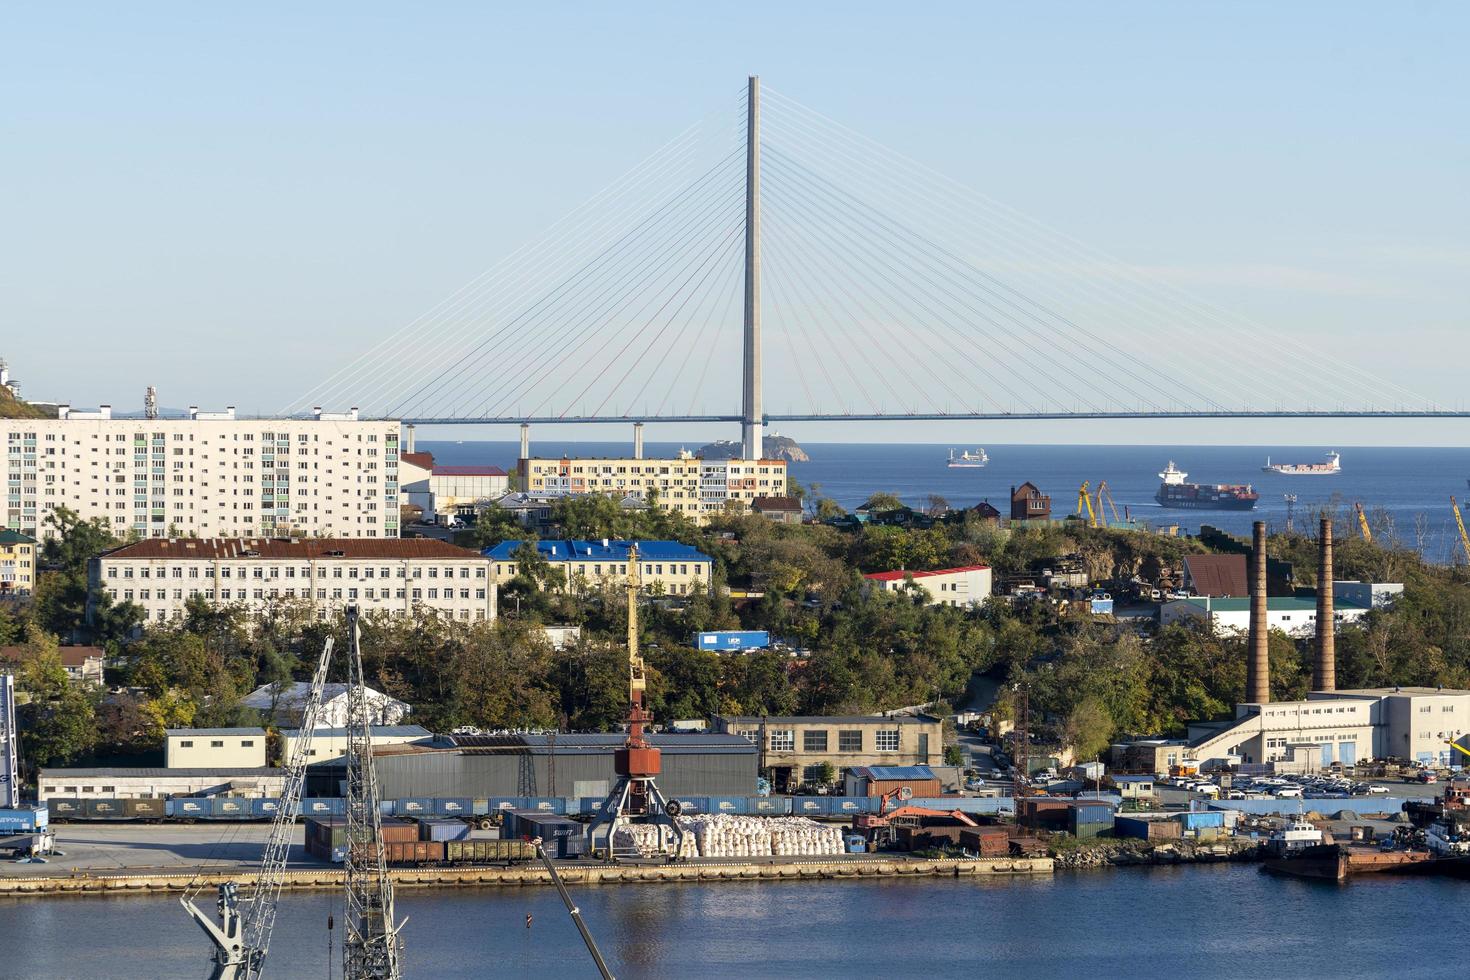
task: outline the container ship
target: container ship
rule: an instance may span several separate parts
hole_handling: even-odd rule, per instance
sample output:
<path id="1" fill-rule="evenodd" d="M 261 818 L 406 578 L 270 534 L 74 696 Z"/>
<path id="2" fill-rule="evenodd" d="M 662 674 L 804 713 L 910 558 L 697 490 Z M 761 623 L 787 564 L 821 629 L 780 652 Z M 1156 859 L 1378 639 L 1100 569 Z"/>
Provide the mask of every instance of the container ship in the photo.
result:
<path id="1" fill-rule="evenodd" d="M 1340 456 L 1336 451 L 1326 453 L 1326 463 L 1305 463 L 1301 464 L 1283 463 L 1272 463 L 1269 456 L 1265 464 L 1262 468 L 1263 472 L 1274 473 L 1280 475 L 1333 475 L 1341 472 Z"/>
<path id="2" fill-rule="evenodd" d="M 1169 461 L 1166 469 L 1159 474 L 1162 483 L 1155 496 L 1156 501 L 1166 508 L 1221 510 L 1249 510 L 1255 507 L 1260 495 L 1249 485 L 1203 485 L 1186 483 L 1187 473 L 1178 469 L 1173 461 Z"/>
<path id="3" fill-rule="evenodd" d="M 953 449 L 950 450 L 947 464 L 948 468 L 977 468 L 985 466 L 988 462 L 988 456 L 983 448 L 978 448 L 973 452 L 966 450 L 957 455 Z"/>

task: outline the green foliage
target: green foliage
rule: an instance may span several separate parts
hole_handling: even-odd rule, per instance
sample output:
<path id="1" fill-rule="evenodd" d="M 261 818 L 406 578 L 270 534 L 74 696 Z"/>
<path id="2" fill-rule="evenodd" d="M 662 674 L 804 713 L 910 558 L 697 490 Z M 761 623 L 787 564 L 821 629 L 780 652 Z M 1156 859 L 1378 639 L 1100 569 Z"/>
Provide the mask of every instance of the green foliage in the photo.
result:
<path id="1" fill-rule="evenodd" d="M 472 546 L 479 550 L 491 548 L 505 540 L 518 540 L 535 541 L 537 536 L 521 523 L 515 514 L 492 502 L 479 510 L 475 524 L 471 530 Z"/>
<path id="2" fill-rule="evenodd" d="M 21 669 L 17 677 L 18 725 L 23 757 L 31 769 L 68 763 L 89 750 L 96 743 L 97 735 L 95 720 L 98 692 L 89 685 L 72 685 L 60 659 L 56 638 L 32 626 L 22 653 Z"/>
<path id="3" fill-rule="evenodd" d="M 105 593 L 94 594 L 92 624 L 87 626 L 89 562 L 121 543 L 101 517 L 84 522 L 75 512 L 59 506 L 45 518 L 45 524 L 57 534 L 47 539 L 42 549 L 41 560 L 46 569 L 40 573 L 34 595 L 34 619 L 46 631 L 65 637 L 87 636 L 102 643 L 120 640 L 130 634 L 142 620 L 142 609 L 129 601 L 115 605 Z"/>
<path id="4" fill-rule="evenodd" d="M 965 764 L 965 755 L 962 749 L 958 744 L 945 746 L 944 751 L 944 764 L 950 766 L 960 766 Z"/>

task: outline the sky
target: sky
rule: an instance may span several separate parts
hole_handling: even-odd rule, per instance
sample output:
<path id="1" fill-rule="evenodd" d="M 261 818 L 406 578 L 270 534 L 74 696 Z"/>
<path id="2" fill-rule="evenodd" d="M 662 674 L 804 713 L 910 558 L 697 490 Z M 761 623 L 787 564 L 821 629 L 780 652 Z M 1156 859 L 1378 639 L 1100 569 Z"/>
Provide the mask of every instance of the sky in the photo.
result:
<path id="1" fill-rule="evenodd" d="M 1470 295 L 1470 156 L 1463 49 L 1470 8 L 1458 3 L 1010 3 L 397 4 L 360 2 L 299 4 L 19 4 L 8 8 L 0 96 L 0 350 L 29 398 L 136 409 L 150 383 L 166 407 L 236 405 L 244 412 L 274 412 L 477 277 L 701 117 L 733 102 L 751 72 L 783 94 L 1108 255 L 1293 338 L 1319 346 L 1446 407 L 1470 407 L 1461 377 Z M 781 427 L 807 441 L 1246 443 L 1281 445 L 1466 444 L 1467 422 L 830 424 Z M 1201 346 L 1175 352 L 1204 374 L 1224 352 Z M 735 435 L 664 425 L 655 440 Z M 1265 344 L 1251 354 L 1276 361 L 1298 356 Z M 507 437 L 502 429 L 456 431 L 455 438 Z"/>

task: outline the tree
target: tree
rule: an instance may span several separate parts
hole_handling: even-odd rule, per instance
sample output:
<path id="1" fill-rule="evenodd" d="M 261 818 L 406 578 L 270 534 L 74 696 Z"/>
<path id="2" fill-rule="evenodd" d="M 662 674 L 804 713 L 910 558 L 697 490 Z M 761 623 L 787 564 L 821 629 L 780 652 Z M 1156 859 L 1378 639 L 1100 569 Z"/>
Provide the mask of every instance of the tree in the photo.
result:
<path id="1" fill-rule="evenodd" d="M 113 535 L 108 524 L 100 518 L 85 521 L 68 508 L 59 507 L 45 517 L 45 524 L 56 532 L 44 545 L 41 558 L 48 570 L 40 574 L 34 594 L 35 618 L 49 632 L 69 638 L 85 633 L 89 591 L 88 562 L 121 543 Z M 114 607 L 109 597 L 100 593 L 93 600 L 94 637 L 103 641 L 118 639 L 132 630 L 142 618 L 142 609 L 128 602 Z"/>
<path id="2" fill-rule="evenodd" d="M 507 540 L 536 540 L 535 534 L 522 524 L 514 513 L 492 502 L 478 511 L 476 522 L 471 532 L 475 546 L 480 549 L 487 549 Z"/>
<path id="3" fill-rule="evenodd" d="M 823 761 L 817 765 L 814 782 L 819 786 L 826 787 L 833 785 L 837 780 L 838 773 L 836 767 L 829 761 Z"/>
<path id="4" fill-rule="evenodd" d="M 1109 746 L 1114 730 L 1114 723 L 1107 710 L 1099 701 L 1089 698 L 1078 704 L 1067 717 L 1064 728 L 1064 736 L 1068 745 L 1072 747 L 1078 759 L 1093 759 Z"/>
<path id="5" fill-rule="evenodd" d="M 72 685 L 60 660 L 56 638 L 33 628 L 29 633 L 18 683 L 18 693 L 26 699 L 18 713 L 19 730 L 23 752 L 29 766 L 36 768 L 70 762 L 91 748 L 97 741 L 95 717 L 96 693 L 89 685 Z"/>
<path id="6" fill-rule="evenodd" d="M 905 506 L 902 501 L 895 493 L 880 491 L 872 494 L 866 502 L 862 505 L 862 509 L 872 512 L 899 510 Z"/>
<path id="7" fill-rule="evenodd" d="M 923 512 L 928 516 L 937 518 L 945 515 L 950 510 L 950 506 L 948 502 L 944 497 L 937 494 L 929 494 L 926 499 L 926 503 Z"/>
<path id="8" fill-rule="evenodd" d="M 965 764 L 965 755 L 962 749 L 958 744 L 944 746 L 944 761 L 945 765 L 954 766 L 961 766 Z"/>

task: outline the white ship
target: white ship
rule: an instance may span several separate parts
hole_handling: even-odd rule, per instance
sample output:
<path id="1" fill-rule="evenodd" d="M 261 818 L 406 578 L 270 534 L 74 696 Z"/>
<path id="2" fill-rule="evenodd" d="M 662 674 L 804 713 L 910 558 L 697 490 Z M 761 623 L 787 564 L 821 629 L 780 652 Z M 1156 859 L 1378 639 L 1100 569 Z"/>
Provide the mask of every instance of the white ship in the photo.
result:
<path id="1" fill-rule="evenodd" d="M 984 448 L 978 448 L 973 452 L 966 450 L 957 455 L 954 450 L 950 448 L 947 466 L 950 468 L 977 468 L 985 466 L 988 462 L 988 456 Z"/>
<path id="2" fill-rule="evenodd" d="M 1326 453 L 1326 463 L 1286 464 L 1279 463 L 1273 464 L 1268 456 L 1266 463 L 1262 468 L 1263 472 L 1274 473 L 1282 475 L 1332 475 L 1341 472 L 1340 455 L 1335 451 Z"/>

